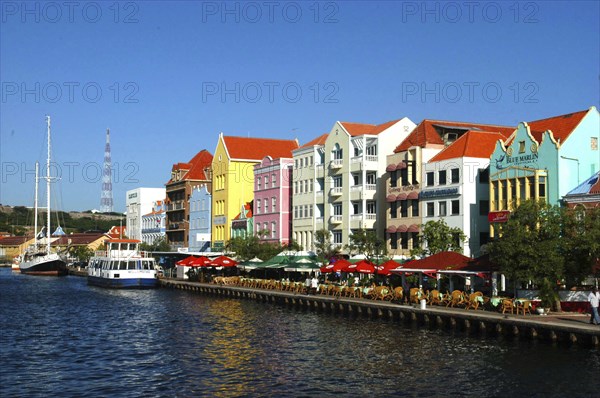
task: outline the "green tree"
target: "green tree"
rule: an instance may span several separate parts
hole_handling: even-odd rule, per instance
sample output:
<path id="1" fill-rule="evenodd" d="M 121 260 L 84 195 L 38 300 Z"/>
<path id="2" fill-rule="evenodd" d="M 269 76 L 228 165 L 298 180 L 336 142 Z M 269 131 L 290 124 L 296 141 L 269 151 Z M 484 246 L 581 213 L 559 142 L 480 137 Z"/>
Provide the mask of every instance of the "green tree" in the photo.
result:
<path id="1" fill-rule="evenodd" d="M 459 253 L 463 253 L 463 245 L 466 239 L 464 232 L 459 227 L 449 227 L 443 219 L 435 221 L 429 221 L 423 225 L 422 232 L 419 241 L 422 243 L 420 247 L 413 248 L 410 252 L 412 256 L 417 256 L 424 257 L 444 251 L 451 251 Z"/>
<path id="2" fill-rule="evenodd" d="M 565 261 L 564 268 L 565 278 L 567 286 L 571 286 L 580 284 L 582 280 L 591 274 L 594 266 L 600 257 L 600 208 L 587 209 L 579 208 L 565 210 L 563 214 L 563 226 L 561 250 Z"/>
<path id="3" fill-rule="evenodd" d="M 556 291 L 558 287 L 555 281 L 564 279 L 565 261 L 562 252 L 564 243 L 561 239 L 562 211 L 558 206 L 552 206 L 542 201 L 527 200 L 516 208 L 506 223 L 498 224 L 498 238 L 488 244 L 487 250 L 490 256 L 490 260 L 500 266 L 501 271 L 513 280 L 531 280 L 544 287 L 543 291 L 546 292 L 542 298 L 546 301 L 550 300 L 548 287 L 553 286 Z M 552 294 L 552 300 L 556 303 L 556 307 L 560 310 L 560 303 L 556 301 L 557 295 Z"/>
<path id="4" fill-rule="evenodd" d="M 325 229 L 315 231 L 315 237 L 314 244 L 317 256 L 321 263 L 325 265 L 333 258 L 340 254 L 340 250 L 339 246 L 332 244 L 331 239 L 331 232 Z"/>
<path id="5" fill-rule="evenodd" d="M 78 261 L 88 262 L 90 258 L 94 255 L 94 253 L 89 247 L 85 246 L 74 246 L 69 249 L 69 251 L 70 255 L 78 259 Z"/>
<path id="6" fill-rule="evenodd" d="M 346 247 L 351 255 L 358 254 L 363 254 L 368 262 L 373 262 L 381 258 L 385 253 L 385 244 L 383 240 L 377 237 L 375 231 L 371 230 L 360 229 L 353 232 L 350 236 L 350 242 Z"/>

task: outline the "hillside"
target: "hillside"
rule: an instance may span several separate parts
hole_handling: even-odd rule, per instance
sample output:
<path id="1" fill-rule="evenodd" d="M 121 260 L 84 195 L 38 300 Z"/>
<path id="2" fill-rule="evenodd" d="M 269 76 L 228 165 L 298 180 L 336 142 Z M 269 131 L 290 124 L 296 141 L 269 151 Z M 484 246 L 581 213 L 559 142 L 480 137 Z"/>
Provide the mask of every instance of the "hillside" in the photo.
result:
<path id="1" fill-rule="evenodd" d="M 106 232 L 113 226 L 118 226 L 120 223 L 125 224 L 125 216 L 119 213 L 102 213 L 80 212 L 57 212 L 52 214 L 51 223 L 54 225 L 51 230 L 55 230 L 55 225 L 60 225 L 66 233 L 77 232 L 83 232 L 92 230 Z M 17 235 L 23 235 L 33 229 L 34 209 L 21 206 L 0 206 L 0 232 L 7 232 Z M 45 219 L 45 213 L 38 215 L 38 224 L 42 225 Z"/>

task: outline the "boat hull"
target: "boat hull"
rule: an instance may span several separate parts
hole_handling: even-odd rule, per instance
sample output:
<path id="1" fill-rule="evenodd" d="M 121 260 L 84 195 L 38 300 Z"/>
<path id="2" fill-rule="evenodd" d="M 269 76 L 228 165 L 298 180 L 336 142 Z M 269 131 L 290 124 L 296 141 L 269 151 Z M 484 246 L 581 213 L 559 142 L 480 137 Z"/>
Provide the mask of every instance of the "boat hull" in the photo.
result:
<path id="1" fill-rule="evenodd" d="M 93 276 L 88 275 L 87 280 L 89 285 L 97 286 L 106 288 L 125 289 L 149 289 L 158 287 L 158 278 L 108 278 Z"/>
<path id="2" fill-rule="evenodd" d="M 56 256 L 57 257 L 52 256 L 51 258 L 41 258 L 28 261 L 24 261 L 20 264 L 19 269 L 22 274 L 46 276 L 66 276 L 68 272 L 65 262 Z"/>

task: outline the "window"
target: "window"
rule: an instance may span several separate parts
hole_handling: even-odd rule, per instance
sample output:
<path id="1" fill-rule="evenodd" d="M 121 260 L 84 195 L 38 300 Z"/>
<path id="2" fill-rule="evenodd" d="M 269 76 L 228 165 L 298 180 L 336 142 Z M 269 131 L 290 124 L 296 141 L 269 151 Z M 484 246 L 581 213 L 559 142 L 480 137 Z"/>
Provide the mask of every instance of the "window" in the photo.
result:
<path id="1" fill-rule="evenodd" d="M 272 186 L 275 186 L 276 182 L 276 174 L 272 174 L 271 178 Z"/>
<path id="2" fill-rule="evenodd" d="M 361 210 L 361 203 L 359 202 L 352 202 L 353 210 L 353 214 L 357 215 L 362 213 Z"/>
<path id="3" fill-rule="evenodd" d="M 263 202 L 264 202 L 264 211 L 265 213 L 269 213 L 269 202 L 267 198 L 265 198 Z"/>
<path id="4" fill-rule="evenodd" d="M 356 157 L 360 156 L 360 149 L 358 147 L 354 147 L 354 157 Z"/>
<path id="5" fill-rule="evenodd" d="M 276 197 L 272 197 L 272 212 L 276 212 L 277 211 L 276 208 Z"/>
<path id="6" fill-rule="evenodd" d="M 429 202 L 427 203 L 426 204 L 426 216 L 430 217 L 434 216 L 434 204 L 433 202 Z"/>
<path id="7" fill-rule="evenodd" d="M 598 149 L 598 137 L 591 137 L 591 142 L 590 146 L 592 151 L 597 151 Z"/>
<path id="8" fill-rule="evenodd" d="M 256 214 L 260 214 L 261 212 L 261 203 L 260 199 L 256 201 Z"/>
<path id="9" fill-rule="evenodd" d="M 309 192 L 313 192 L 313 180 L 308 180 L 310 181 L 309 188 Z"/>
<path id="10" fill-rule="evenodd" d="M 487 216 L 489 212 L 489 201 L 487 200 L 483 200 L 479 201 L 479 214 L 483 216 Z"/>
<path id="11" fill-rule="evenodd" d="M 263 229 L 264 231 L 268 231 L 268 224 L 269 223 L 265 222 L 263 224 Z"/>
<path id="12" fill-rule="evenodd" d="M 391 233 L 390 236 L 390 247 L 393 251 L 394 250 L 398 248 L 397 241 L 397 234 L 395 233 Z"/>
<path id="13" fill-rule="evenodd" d="M 412 217 L 418 217 L 419 215 L 419 201 L 417 200 L 412 200 L 411 206 L 412 212 Z"/>
<path id="14" fill-rule="evenodd" d="M 261 177 L 257 177 L 257 190 L 261 190 Z"/>
<path id="15" fill-rule="evenodd" d="M 333 234 L 333 243 L 336 244 L 342 244 L 342 233 L 338 231 L 334 231 Z"/>
<path id="16" fill-rule="evenodd" d="M 433 186 L 434 184 L 434 172 L 427 172 L 426 175 L 426 185 L 429 186 Z"/>
<path id="17" fill-rule="evenodd" d="M 333 179 L 333 183 L 334 187 L 342 187 L 342 178 L 340 177 L 336 177 Z"/>
<path id="18" fill-rule="evenodd" d="M 408 217 L 408 202 L 407 200 L 404 200 L 400 201 L 400 209 L 401 217 L 405 218 Z"/>
<path id="19" fill-rule="evenodd" d="M 366 148 L 366 154 L 370 156 L 377 156 L 377 147 L 378 146 L 374 145 Z"/>
<path id="20" fill-rule="evenodd" d="M 439 215 L 440 216 L 446 216 L 447 214 L 447 205 L 446 201 L 441 201 L 438 203 Z"/>
<path id="21" fill-rule="evenodd" d="M 447 181 L 447 177 L 446 174 L 447 174 L 446 170 L 440 170 L 438 173 L 438 185 L 446 185 Z"/>
<path id="22" fill-rule="evenodd" d="M 408 249 L 408 238 L 409 234 L 405 232 L 400 234 L 401 236 L 401 245 L 402 249 Z"/>
<path id="23" fill-rule="evenodd" d="M 452 200 L 451 203 L 451 214 L 454 215 L 459 215 L 460 211 L 459 200 Z"/>
<path id="24" fill-rule="evenodd" d="M 334 160 L 341 159 L 343 159 L 343 153 L 342 148 L 340 148 L 338 144 L 336 144 L 334 149 L 332 152 L 332 156 Z"/>
<path id="25" fill-rule="evenodd" d="M 374 201 L 367 201 L 366 206 L 367 214 L 376 214 L 376 202 Z"/>
<path id="26" fill-rule="evenodd" d="M 458 168 L 455 168 L 451 169 L 451 183 L 459 183 L 459 170 Z"/>
<path id="27" fill-rule="evenodd" d="M 541 176 L 539 177 L 538 194 L 540 198 L 540 199 L 546 197 L 546 190 L 545 192 L 546 186 L 546 178 L 545 176 Z"/>
<path id="28" fill-rule="evenodd" d="M 334 204 L 333 207 L 333 215 L 342 215 L 342 205 L 340 204 Z"/>
<path id="29" fill-rule="evenodd" d="M 397 170 L 396 172 L 395 170 L 390 172 L 390 187 L 396 187 L 397 185 Z"/>
<path id="30" fill-rule="evenodd" d="M 272 238 L 276 238 L 277 236 L 276 229 L 276 222 L 271 222 L 271 236 Z"/>
<path id="31" fill-rule="evenodd" d="M 294 218 L 297 219 L 299 218 L 298 211 L 298 206 L 294 206 Z"/>
<path id="32" fill-rule="evenodd" d="M 269 178 L 270 177 L 266 176 L 264 178 L 264 185 L 265 189 L 268 189 L 269 187 Z"/>
<path id="33" fill-rule="evenodd" d="M 525 151 L 525 141 L 519 141 L 519 153 L 524 153 Z"/>
<path id="34" fill-rule="evenodd" d="M 297 169 L 298 169 L 298 159 L 295 159 L 294 162 L 294 168 Z"/>
<path id="35" fill-rule="evenodd" d="M 366 183 L 370 185 L 375 185 L 376 183 L 376 174 L 374 173 L 370 173 L 366 175 Z"/>
<path id="36" fill-rule="evenodd" d="M 390 218 L 394 219 L 397 218 L 397 209 L 398 211 L 397 201 L 395 201 L 390 203 Z"/>
<path id="37" fill-rule="evenodd" d="M 489 168 L 484 168 L 486 169 L 479 169 L 479 182 L 482 183 L 488 183 L 489 181 Z"/>

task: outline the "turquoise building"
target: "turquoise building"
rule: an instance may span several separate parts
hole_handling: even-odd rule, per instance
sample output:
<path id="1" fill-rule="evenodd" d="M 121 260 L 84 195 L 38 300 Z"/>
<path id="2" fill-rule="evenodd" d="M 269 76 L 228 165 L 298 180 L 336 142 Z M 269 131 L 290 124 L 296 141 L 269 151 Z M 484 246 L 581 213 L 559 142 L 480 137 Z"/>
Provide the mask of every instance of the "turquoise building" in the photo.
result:
<path id="1" fill-rule="evenodd" d="M 600 131 L 600 116 L 597 109 L 592 106 L 587 110 L 526 123 L 520 123 L 515 131 L 505 142 L 498 141 L 490 160 L 490 220 L 504 220 L 500 213 L 506 213 L 518 206 L 520 202 L 531 198 L 544 200 L 551 205 L 561 204 L 561 198 L 585 179 L 600 169 L 600 152 L 598 146 Z"/>

